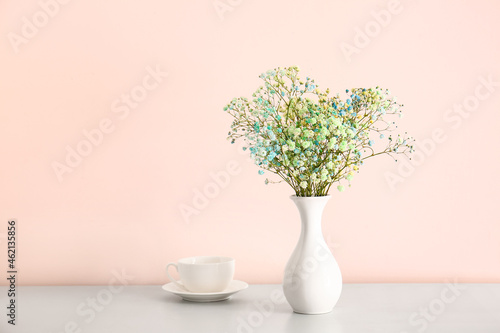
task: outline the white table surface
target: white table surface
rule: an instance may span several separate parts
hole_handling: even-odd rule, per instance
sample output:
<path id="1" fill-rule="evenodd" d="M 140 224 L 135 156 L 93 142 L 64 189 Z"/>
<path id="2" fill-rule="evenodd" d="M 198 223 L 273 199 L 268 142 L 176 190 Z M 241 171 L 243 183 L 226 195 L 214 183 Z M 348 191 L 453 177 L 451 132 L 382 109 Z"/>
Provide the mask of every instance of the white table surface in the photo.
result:
<path id="1" fill-rule="evenodd" d="M 333 312 L 323 315 L 302 315 L 293 313 L 288 304 L 275 295 L 282 295 L 281 285 L 253 285 L 226 301 L 210 303 L 194 303 L 185 301 L 162 290 L 160 286 L 128 286 L 112 294 L 107 286 L 18 287 L 16 326 L 7 325 L 7 287 L 0 287 L 0 301 L 1 307 L 0 332 L 45 333 L 58 333 L 113 332 L 120 333 L 139 332 L 143 333 L 170 332 L 215 332 L 219 333 L 286 332 L 336 333 L 361 332 L 401 333 L 405 332 L 500 333 L 500 284 L 461 284 L 455 287 L 445 284 L 344 284 L 342 296 Z M 96 309 L 92 311 L 87 302 L 93 299 L 98 300 L 97 295 L 104 304 L 97 303 Z"/>

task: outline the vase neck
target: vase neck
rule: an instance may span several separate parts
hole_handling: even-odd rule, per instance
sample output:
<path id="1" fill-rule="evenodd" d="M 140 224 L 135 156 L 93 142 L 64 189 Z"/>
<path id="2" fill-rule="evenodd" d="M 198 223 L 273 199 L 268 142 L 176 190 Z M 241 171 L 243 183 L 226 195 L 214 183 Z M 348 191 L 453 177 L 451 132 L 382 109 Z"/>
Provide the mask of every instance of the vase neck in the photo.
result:
<path id="1" fill-rule="evenodd" d="M 327 203 L 331 196 L 315 197 L 297 197 L 293 196 L 292 199 L 297 207 L 300 213 L 302 228 L 302 232 L 304 237 L 315 237 L 319 235 L 322 237 L 321 224 L 322 214 Z"/>

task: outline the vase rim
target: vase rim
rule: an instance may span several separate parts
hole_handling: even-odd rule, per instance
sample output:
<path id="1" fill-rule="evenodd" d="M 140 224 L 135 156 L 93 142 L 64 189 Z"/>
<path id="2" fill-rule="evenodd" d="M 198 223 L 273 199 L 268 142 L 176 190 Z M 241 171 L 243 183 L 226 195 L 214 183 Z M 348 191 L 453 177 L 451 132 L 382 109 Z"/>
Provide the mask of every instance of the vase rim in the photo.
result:
<path id="1" fill-rule="evenodd" d="M 325 198 L 330 198 L 331 196 L 332 195 L 318 196 L 300 196 L 292 195 L 289 197 L 293 200 L 296 199 L 300 199 L 304 198 L 304 199 L 308 198 L 306 199 Z"/>

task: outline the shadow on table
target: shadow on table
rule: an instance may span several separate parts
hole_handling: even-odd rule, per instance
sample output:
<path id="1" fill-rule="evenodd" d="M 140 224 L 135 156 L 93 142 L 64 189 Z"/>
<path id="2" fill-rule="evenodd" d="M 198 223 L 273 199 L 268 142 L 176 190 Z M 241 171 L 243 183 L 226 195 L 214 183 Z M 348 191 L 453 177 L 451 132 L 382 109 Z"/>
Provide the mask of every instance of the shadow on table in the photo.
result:
<path id="1" fill-rule="evenodd" d="M 192 332 L 215 333 L 239 333 L 238 327 L 238 318 L 243 318 L 249 311 L 251 304 L 247 301 L 237 298 L 232 298 L 228 300 L 206 303 L 185 301 L 178 297 L 173 297 L 169 294 L 161 298 L 160 304 L 165 307 L 166 321 L 168 322 L 169 332 Z"/>
<path id="2" fill-rule="evenodd" d="M 306 332 L 323 333 L 342 333 L 346 331 L 341 324 L 337 319 L 334 312 L 320 315 L 306 315 L 294 313 L 290 313 L 290 314 L 286 322 L 285 331 L 288 333 L 301 333 Z"/>

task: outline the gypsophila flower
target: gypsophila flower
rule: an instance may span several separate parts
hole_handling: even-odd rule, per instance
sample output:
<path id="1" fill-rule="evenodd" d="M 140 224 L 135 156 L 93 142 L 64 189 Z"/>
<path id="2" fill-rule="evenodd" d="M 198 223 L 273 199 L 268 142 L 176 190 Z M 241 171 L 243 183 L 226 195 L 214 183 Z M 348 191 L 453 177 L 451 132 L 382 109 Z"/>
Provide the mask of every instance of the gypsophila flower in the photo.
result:
<path id="1" fill-rule="evenodd" d="M 259 76 L 265 84 L 258 88 L 250 99 L 242 97 L 233 99 L 223 110 L 235 117 L 227 139 L 232 143 L 240 139 L 246 142 L 245 147 L 254 161 L 262 169 L 257 172 L 261 175 L 267 170 L 279 176 L 293 188 L 297 196 L 327 196 L 332 184 L 344 181 L 350 182 L 365 159 L 382 154 L 392 155 L 399 154 L 408 154 L 413 152 L 413 139 L 405 135 L 389 136 L 385 139 L 384 133 L 393 131 L 397 126 L 388 118 L 397 115 L 401 115 L 401 104 L 397 104 L 395 98 L 390 96 L 388 91 L 378 87 L 366 89 L 362 88 L 347 89 L 345 101 L 339 95 L 330 96 L 328 89 L 322 91 L 312 78 L 308 78 L 304 80 L 299 77 L 299 70 L 296 66 L 269 70 Z M 373 138 L 375 134 L 380 141 L 376 146 Z M 338 185 L 337 190 L 344 191 L 344 185 Z"/>

